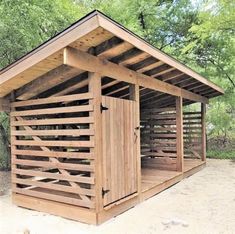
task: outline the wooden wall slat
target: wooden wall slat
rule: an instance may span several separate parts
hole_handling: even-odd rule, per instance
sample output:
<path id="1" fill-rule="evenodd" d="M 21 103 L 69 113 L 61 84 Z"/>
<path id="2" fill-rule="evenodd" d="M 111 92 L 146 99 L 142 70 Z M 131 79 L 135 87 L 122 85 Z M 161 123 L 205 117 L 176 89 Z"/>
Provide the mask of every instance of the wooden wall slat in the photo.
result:
<path id="1" fill-rule="evenodd" d="M 21 165 L 32 166 L 37 167 L 52 168 L 65 169 L 72 170 L 76 170 L 90 172 L 94 171 L 94 167 L 92 166 L 87 165 L 83 164 L 84 165 L 80 164 L 64 163 L 55 162 L 57 163 L 52 162 L 48 162 L 40 161 L 31 160 L 15 159 L 16 160 L 12 161 L 12 164 Z"/>
<path id="2" fill-rule="evenodd" d="M 73 188 L 69 186 L 66 186 L 58 184 L 45 182 L 35 181 L 37 180 L 24 179 L 14 178 L 12 181 L 12 182 L 23 185 L 27 185 L 32 186 L 49 189 L 60 191 L 62 191 L 77 194 L 81 194 L 86 195 L 93 196 L 95 195 L 94 190 L 90 189 L 80 188 Z"/>
<path id="3" fill-rule="evenodd" d="M 13 148 L 12 153 L 16 155 L 21 155 L 43 157 L 50 157 L 63 158 L 67 158 L 84 159 L 94 159 L 94 157 L 93 153 L 83 152 L 68 152 L 54 151 L 50 151 L 44 152 L 46 151 L 32 150 L 20 150 L 14 149 Z"/>
<path id="4" fill-rule="evenodd" d="M 56 103 L 61 102 L 76 101 L 81 100 L 92 99 L 93 97 L 94 96 L 90 93 L 81 93 L 83 94 L 78 94 L 62 96 L 54 97 L 44 98 L 31 100 L 23 101 L 12 102 L 11 105 L 11 107 L 21 107 L 37 105 L 48 104 Z"/>
<path id="5" fill-rule="evenodd" d="M 60 107 L 54 108 L 38 109 L 34 110 L 20 111 L 14 111 L 9 114 L 12 116 L 28 116 L 41 115 L 54 114 L 67 113 L 84 112 L 89 111 L 93 111 L 93 106 L 91 105 L 81 105 L 83 106 L 78 106 Z"/>
<path id="6" fill-rule="evenodd" d="M 56 118 L 50 119 L 41 119 L 27 120 L 15 121 L 13 120 L 11 124 L 13 125 L 11 126 L 29 126 L 46 125 L 56 125 L 73 124 L 81 124 L 92 123 L 94 122 L 94 118 L 92 117 L 78 117 L 76 118 L 60 118 L 54 119 Z"/>
<path id="7" fill-rule="evenodd" d="M 14 136 L 89 136 L 94 135 L 94 130 L 90 129 L 81 129 L 77 130 L 71 129 L 68 129 L 64 130 L 21 130 L 13 131 L 10 133 Z"/>
<path id="8" fill-rule="evenodd" d="M 49 200 L 57 201 L 60 202 L 74 205 L 79 206 L 91 208 L 94 208 L 94 203 L 90 201 L 88 202 L 86 202 L 80 199 L 77 199 L 66 196 L 63 196 L 57 195 L 50 193 L 47 192 L 47 193 L 30 190 L 21 189 L 19 188 L 14 188 L 13 191 L 14 192 L 23 194 L 35 197 L 43 198 Z"/>

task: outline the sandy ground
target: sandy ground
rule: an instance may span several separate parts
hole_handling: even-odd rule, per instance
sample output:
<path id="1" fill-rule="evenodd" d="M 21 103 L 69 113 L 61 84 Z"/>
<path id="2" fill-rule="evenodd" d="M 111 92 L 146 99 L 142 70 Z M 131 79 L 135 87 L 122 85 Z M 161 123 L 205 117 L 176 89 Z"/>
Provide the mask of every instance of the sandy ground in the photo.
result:
<path id="1" fill-rule="evenodd" d="M 9 190 L 4 192 L 6 194 L 0 197 L 0 233 L 5 234 L 22 233 L 26 230 L 33 234 L 70 234 L 74 233 L 83 234 L 145 234 L 170 233 L 179 234 L 183 233 L 192 234 L 216 234 L 218 233 L 235 234 L 235 161 L 227 160 L 208 160 L 206 168 L 194 175 L 184 180 L 172 187 L 140 204 L 124 213 L 97 227 L 76 222 L 50 215 L 17 207 L 11 204 L 11 202 Z M 5 179 L 8 176 L 4 175 Z"/>

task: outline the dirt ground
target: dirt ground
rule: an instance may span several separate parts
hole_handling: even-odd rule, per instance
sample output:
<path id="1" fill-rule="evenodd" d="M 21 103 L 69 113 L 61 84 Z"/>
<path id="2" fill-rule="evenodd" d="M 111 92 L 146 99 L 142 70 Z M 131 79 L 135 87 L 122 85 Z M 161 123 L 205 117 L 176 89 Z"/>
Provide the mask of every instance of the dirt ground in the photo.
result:
<path id="1" fill-rule="evenodd" d="M 205 169 L 182 181 L 161 193 L 153 197 L 122 214 L 97 227 L 80 223 L 50 215 L 17 207 L 11 204 L 10 192 L 6 183 L 4 183 L 5 189 L 3 189 L 2 181 L 7 180 L 7 173 L 1 173 L 0 180 L 1 191 L 5 195 L 0 196 L 0 234 L 28 233 L 35 234 L 70 234 L 74 233 L 83 234 L 147 234 L 170 233 L 179 234 L 183 233 L 192 234 L 216 234 L 218 233 L 235 234 L 235 161 L 227 160 L 220 160 L 208 159 L 207 166 Z"/>

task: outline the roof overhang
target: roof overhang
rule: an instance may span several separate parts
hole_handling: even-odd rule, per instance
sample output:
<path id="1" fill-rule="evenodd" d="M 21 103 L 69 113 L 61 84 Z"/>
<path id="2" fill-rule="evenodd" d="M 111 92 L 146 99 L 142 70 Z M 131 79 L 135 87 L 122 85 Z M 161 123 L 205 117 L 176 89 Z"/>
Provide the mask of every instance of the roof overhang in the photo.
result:
<path id="1" fill-rule="evenodd" d="M 102 43 L 116 41 L 121 43 L 115 44 L 115 50 L 109 48 L 101 53 L 100 58 L 115 61 L 114 59 L 121 56 L 127 58 L 127 52 L 132 50 L 132 54 L 136 59 L 134 65 L 131 56 L 125 61 L 119 64 L 130 69 L 140 67 L 141 69 L 134 71 L 146 74 L 167 83 L 178 86 L 187 92 L 192 92 L 206 98 L 210 98 L 216 96 L 221 95 L 225 92 L 219 87 L 191 69 L 151 45 L 136 35 L 98 11 L 93 11 L 53 38 L 44 43 L 12 64 L 0 71 L 0 98 L 3 97 L 49 72 L 54 69 L 64 65 L 64 48 L 68 47 L 72 47 L 81 51 L 88 52 L 95 48 Z M 156 63 L 148 63 L 147 66 L 150 70 L 146 70 L 143 66 L 144 61 L 150 60 L 156 59 Z M 158 62 L 158 68 L 154 67 Z M 157 74 L 153 72 L 158 71 Z"/>

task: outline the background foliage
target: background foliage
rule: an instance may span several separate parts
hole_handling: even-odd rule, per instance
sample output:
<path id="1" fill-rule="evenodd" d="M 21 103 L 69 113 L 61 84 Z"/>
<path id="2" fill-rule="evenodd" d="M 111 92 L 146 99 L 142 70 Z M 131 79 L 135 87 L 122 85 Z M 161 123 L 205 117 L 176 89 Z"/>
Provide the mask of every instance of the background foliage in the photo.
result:
<path id="1" fill-rule="evenodd" d="M 227 0 L 119 0 L 112 1 L 106 0 L 15 0 L 0 0 L 0 69 L 6 66 L 43 42 L 47 40 L 92 10 L 98 9 L 136 33 L 163 51 L 173 56 L 212 81 L 225 89 L 225 96 L 215 98 L 211 101 L 207 111 L 207 117 L 209 144 L 211 151 L 208 155 L 224 150 L 226 156 L 232 157 L 233 155 L 235 133 L 235 97 L 234 93 L 235 81 L 235 1 Z M 3 112 L 0 116 L 1 135 L 0 136 L 0 167 L 8 167 L 9 165 L 7 160 L 8 148 L 5 136 L 8 132 L 8 118 Z"/>

